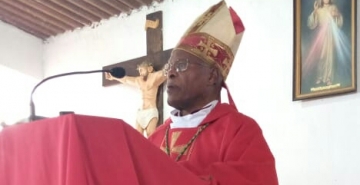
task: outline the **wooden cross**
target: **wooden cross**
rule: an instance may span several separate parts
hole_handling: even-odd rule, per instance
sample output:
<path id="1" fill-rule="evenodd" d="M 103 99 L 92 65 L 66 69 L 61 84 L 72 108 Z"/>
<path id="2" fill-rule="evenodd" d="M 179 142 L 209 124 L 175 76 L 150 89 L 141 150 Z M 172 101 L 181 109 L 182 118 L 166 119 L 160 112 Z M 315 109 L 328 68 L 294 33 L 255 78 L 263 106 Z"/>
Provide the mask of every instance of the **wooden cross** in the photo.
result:
<path id="1" fill-rule="evenodd" d="M 162 20 L 162 11 L 158 11 L 147 15 L 146 18 L 146 25 L 145 25 L 147 41 L 147 55 L 142 57 L 102 67 L 105 69 L 110 69 L 116 67 L 121 67 L 125 69 L 127 76 L 139 76 L 139 73 L 136 67 L 141 63 L 146 60 L 152 63 L 155 71 L 161 70 L 164 65 L 168 60 L 170 56 L 172 49 L 167 50 L 163 52 L 163 44 L 162 25 L 163 21 Z M 158 125 L 163 124 L 163 92 L 164 86 L 160 85 L 157 94 L 157 107 L 159 114 Z M 120 82 L 114 80 L 112 81 L 105 79 L 105 75 L 103 75 L 102 83 L 104 87 L 119 84 Z"/>

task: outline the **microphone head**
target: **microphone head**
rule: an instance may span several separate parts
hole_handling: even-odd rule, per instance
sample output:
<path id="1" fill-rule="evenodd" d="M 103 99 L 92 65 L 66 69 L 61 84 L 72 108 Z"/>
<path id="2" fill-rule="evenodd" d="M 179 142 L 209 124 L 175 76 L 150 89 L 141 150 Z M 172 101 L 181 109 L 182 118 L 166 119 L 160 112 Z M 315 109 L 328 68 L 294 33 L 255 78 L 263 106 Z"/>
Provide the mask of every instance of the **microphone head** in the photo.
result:
<path id="1" fill-rule="evenodd" d="M 114 77 L 119 78 L 123 78 L 126 74 L 125 69 L 121 67 L 114 67 L 116 68 L 112 68 L 110 71 L 110 74 Z"/>

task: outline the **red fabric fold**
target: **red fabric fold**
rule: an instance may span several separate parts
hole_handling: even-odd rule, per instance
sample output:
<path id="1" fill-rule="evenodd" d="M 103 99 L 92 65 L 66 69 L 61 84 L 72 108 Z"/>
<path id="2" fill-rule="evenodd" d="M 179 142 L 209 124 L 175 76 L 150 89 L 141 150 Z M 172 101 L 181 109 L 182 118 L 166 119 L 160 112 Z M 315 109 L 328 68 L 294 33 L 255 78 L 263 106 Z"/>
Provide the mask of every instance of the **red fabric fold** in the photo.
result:
<path id="1" fill-rule="evenodd" d="M 245 29 L 245 28 L 240 18 L 237 14 L 233 9 L 231 6 L 229 9 L 230 13 L 234 26 L 236 34 L 238 34 L 244 31 Z"/>
<path id="2" fill-rule="evenodd" d="M 235 102 L 234 102 L 228 87 L 226 83 L 224 82 L 223 81 L 222 85 L 226 90 L 227 92 L 229 104 L 232 105 L 237 111 L 237 108 Z"/>
<path id="3" fill-rule="evenodd" d="M 67 115 L 57 118 L 42 120 L 26 124 L 9 127 L 0 132 L 0 185 L 92 185 L 105 184 L 148 185 L 171 184 L 178 185 L 183 184 L 202 185 L 207 183 L 189 171 L 176 163 L 142 136 L 133 128 L 121 120 L 89 116 L 71 115 Z"/>

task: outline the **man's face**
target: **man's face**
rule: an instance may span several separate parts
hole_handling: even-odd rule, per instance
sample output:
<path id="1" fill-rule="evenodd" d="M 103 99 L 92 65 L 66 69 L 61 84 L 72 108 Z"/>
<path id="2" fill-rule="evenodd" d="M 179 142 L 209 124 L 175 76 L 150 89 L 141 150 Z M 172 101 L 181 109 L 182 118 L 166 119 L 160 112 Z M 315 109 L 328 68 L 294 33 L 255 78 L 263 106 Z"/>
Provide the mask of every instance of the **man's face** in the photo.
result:
<path id="1" fill-rule="evenodd" d="M 145 77 L 149 76 L 148 75 L 148 70 L 146 66 L 139 66 L 138 71 L 140 76 Z"/>
<path id="2" fill-rule="evenodd" d="M 203 103 L 204 94 L 207 93 L 208 81 L 210 73 L 210 68 L 207 66 L 205 66 L 201 59 L 187 52 L 180 50 L 175 50 L 172 54 L 169 60 L 171 67 L 167 75 L 167 82 L 168 104 L 173 107 L 180 110 L 190 110 L 195 107 L 199 106 L 199 104 Z M 180 61 L 188 61 L 188 64 L 186 70 L 177 72 L 175 68 Z"/>

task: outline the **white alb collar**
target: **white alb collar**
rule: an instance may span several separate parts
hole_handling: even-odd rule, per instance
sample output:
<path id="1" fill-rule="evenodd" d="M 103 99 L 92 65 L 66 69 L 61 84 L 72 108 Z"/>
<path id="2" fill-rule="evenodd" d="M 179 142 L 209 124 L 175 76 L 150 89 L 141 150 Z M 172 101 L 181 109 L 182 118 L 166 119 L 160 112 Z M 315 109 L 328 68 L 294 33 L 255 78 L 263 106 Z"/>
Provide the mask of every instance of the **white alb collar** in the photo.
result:
<path id="1" fill-rule="evenodd" d="M 176 109 L 172 111 L 171 112 L 170 117 L 172 121 L 171 125 L 170 123 L 170 128 L 193 128 L 198 126 L 211 111 L 215 106 L 218 102 L 218 100 L 214 100 L 212 101 L 203 107 L 204 108 L 192 114 L 187 115 L 183 116 L 176 116 L 179 115 L 180 111 Z"/>

